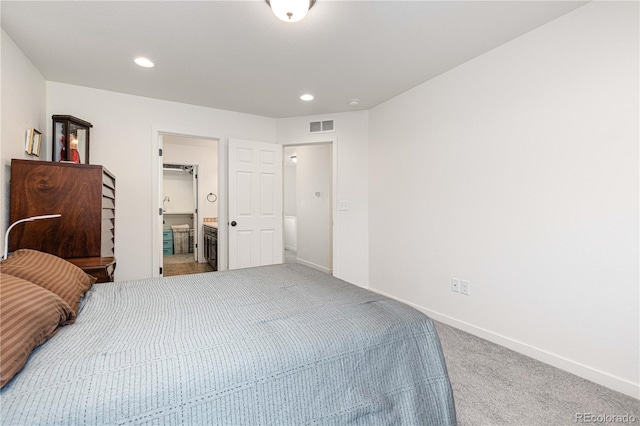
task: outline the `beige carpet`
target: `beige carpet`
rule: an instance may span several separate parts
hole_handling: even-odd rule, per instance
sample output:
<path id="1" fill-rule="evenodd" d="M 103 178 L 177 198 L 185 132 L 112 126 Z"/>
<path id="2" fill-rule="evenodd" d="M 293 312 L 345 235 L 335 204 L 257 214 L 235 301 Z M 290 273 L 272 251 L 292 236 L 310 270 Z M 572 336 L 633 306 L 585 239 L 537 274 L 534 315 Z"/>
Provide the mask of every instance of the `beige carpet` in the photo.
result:
<path id="1" fill-rule="evenodd" d="M 459 426 L 489 425 L 494 426 L 542 426 L 588 424 L 640 424 L 640 401 L 482 339 L 441 323 L 435 322 L 442 345 L 453 389 Z"/>

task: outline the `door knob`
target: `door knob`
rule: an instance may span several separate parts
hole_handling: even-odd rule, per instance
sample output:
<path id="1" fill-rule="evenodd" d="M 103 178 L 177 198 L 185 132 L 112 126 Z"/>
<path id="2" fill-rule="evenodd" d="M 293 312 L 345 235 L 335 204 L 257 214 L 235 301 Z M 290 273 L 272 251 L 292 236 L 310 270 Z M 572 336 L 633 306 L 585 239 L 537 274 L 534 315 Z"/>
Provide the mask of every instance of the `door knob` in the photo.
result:
<path id="1" fill-rule="evenodd" d="M 236 221 L 232 221 L 231 224 L 232 227 L 234 227 L 238 224 L 237 223 Z"/>

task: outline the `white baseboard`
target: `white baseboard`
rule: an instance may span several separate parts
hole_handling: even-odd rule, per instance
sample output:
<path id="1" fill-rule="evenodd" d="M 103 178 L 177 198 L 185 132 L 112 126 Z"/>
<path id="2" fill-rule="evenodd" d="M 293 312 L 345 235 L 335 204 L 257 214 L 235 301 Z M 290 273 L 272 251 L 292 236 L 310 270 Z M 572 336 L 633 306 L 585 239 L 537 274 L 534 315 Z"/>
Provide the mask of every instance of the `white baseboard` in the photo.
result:
<path id="1" fill-rule="evenodd" d="M 433 319 L 497 344 L 576 375 L 629 396 L 640 400 L 640 383 L 635 383 L 593 368 L 572 360 L 494 332 L 417 305 L 369 287 L 369 290 L 409 305 L 423 312 Z"/>
<path id="2" fill-rule="evenodd" d="M 296 262 L 305 266 L 311 267 L 311 268 L 319 270 L 328 274 L 332 274 L 332 270 L 310 262 L 304 260 L 297 257 Z"/>

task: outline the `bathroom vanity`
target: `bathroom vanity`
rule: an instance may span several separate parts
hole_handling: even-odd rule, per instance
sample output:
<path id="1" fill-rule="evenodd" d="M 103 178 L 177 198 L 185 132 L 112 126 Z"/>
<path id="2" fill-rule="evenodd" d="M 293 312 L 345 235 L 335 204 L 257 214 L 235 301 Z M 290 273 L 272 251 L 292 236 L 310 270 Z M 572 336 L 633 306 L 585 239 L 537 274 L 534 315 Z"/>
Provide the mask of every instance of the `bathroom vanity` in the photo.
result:
<path id="1" fill-rule="evenodd" d="M 204 244 L 204 256 L 208 263 L 213 267 L 214 271 L 218 271 L 217 258 L 218 225 L 218 222 L 205 222 L 203 226 Z"/>

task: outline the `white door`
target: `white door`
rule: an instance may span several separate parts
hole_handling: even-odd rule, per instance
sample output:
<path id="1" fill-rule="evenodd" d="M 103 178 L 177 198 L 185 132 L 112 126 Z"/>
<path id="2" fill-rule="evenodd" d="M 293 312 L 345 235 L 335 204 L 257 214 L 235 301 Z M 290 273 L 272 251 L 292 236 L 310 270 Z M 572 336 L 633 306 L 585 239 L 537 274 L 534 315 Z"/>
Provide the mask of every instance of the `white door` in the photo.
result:
<path id="1" fill-rule="evenodd" d="M 282 145 L 268 143 L 229 139 L 228 179 L 229 187 L 229 269 L 235 269 L 272 264 L 279 264 L 283 262 L 282 187 Z"/>

